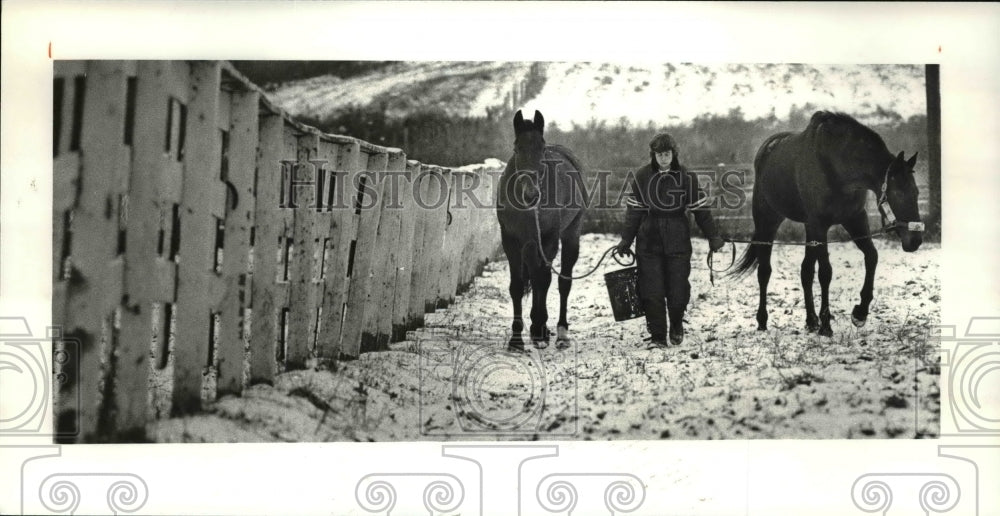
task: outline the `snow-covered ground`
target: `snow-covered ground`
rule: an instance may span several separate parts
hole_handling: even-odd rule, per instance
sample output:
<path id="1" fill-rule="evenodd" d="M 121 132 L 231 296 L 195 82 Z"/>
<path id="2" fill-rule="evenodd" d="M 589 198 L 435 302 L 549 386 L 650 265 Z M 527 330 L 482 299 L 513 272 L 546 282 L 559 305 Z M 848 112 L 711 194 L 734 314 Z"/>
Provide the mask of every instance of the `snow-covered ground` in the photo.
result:
<path id="1" fill-rule="evenodd" d="M 251 386 L 242 397 L 226 397 L 208 406 L 204 415 L 151 422 L 148 437 L 161 442 L 341 441 L 547 439 L 596 439 L 889 438 L 935 437 L 939 432 L 939 352 L 928 335 L 940 315 L 939 244 L 926 243 L 914 254 L 903 253 L 895 241 L 876 241 L 880 256 L 874 304 L 866 327 L 854 328 L 849 311 L 857 301 L 864 271 L 861 254 L 851 243 L 830 244 L 834 276 L 831 289 L 834 337 L 826 338 L 804 332 L 805 318 L 798 271 L 802 247 L 775 247 L 769 299 L 770 331 L 756 332 L 757 284 L 753 275 L 742 282 L 710 285 L 705 263 L 706 241 L 697 240 L 693 257 L 692 300 L 686 318 L 687 337 L 682 345 L 664 350 L 645 350 L 643 319 L 614 322 L 602 274 L 620 267 L 608 259 L 593 276 L 574 282 L 569 315 L 575 345 L 567 350 L 529 348 L 525 355 L 505 352 L 510 320 L 507 263 L 494 262 L 452 306 L 427 317 L 427 325 L 387 352 L 364 354 L 357 360 L 340 363 L 337 371 L 309 370 L 282 373 L 273 386 Z M 616 238 L 610 235 L 584 235 L 576 274 L 589 271 Z M 555 280 L 547 299 L 553 329 L 559 304 Z"/>

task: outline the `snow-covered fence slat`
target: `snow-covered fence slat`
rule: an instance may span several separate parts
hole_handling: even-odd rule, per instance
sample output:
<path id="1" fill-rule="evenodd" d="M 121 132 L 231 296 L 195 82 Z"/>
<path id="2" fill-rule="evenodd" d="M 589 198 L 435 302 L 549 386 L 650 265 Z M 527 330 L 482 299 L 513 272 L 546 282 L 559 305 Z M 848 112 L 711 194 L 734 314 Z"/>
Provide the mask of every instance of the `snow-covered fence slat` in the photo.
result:
<path id="1" fill-rule="evenodd" d="M 160 414 L 191 414 L 216 396 L 239 394 L 248 384 L 272 382 L 280 371 L 305 367 L 311 357 L 328 362 L 385 347 L 422 323 L 424 313 L 448 305 L 499 248 L 499 233 L 493 209 L 472 203 L 470 195 L 492 206 L 491 172 L 497 172 L 498 162 L 455 170 L 408 161 L 403 150 L 381 147 L 346 136 L 324 134 L 289 117 L 228 63 L 164 61 L 57 61 L 54 80 L 53 321 L 63 338 L 81 342 L 80 375 L 57 392 L 57 430 L 67 432 L 75 425 L 79 431 L 61 438 L 66 441 L 141 440 L 146 422 Z M 480 184 L 465 183 L 479 173 Z M 296 207 L 288 207 L 293 187 Z"/>

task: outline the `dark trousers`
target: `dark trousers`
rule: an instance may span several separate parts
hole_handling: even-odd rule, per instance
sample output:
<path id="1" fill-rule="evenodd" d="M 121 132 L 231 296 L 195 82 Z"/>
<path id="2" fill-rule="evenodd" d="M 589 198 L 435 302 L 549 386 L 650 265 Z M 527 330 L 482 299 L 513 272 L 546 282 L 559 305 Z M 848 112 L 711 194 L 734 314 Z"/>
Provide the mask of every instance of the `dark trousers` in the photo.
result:
<path id="1" fill-rule="evenodd" d="M 665 338 L 667 331 L 667 308 L 671 310 L 671 319 L 679 321 L 690 299 L 690 287 L 689 278 L 691 267 L 691 254 L 637 253 L 638 281 L 639 296 L 643 304 L 648 330 L 653 338 Z"/>

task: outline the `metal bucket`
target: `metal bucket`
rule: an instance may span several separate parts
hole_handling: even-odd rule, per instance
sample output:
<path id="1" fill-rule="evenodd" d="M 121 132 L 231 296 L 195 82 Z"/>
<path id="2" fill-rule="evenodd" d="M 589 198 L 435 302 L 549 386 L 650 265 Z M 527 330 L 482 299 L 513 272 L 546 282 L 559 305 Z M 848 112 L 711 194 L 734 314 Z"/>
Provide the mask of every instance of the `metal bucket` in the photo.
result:
<path id="1" fill-rule="evenodd" d="M 638 292 L 638 274 L 637 267 L 631 267 L 604 274 L 606 284 L 615 321 L 624 321 L 644 316 L 644 312 Z"/>

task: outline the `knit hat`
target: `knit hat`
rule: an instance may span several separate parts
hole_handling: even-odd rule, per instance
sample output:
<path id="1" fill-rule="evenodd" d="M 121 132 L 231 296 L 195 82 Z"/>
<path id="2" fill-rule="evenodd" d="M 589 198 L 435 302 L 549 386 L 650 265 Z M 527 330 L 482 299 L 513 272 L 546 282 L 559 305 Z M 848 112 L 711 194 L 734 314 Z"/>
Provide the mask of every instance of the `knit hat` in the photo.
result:
<path id="1" fill-rule="evenodd" d="M 662 169 L 677 170 L 682 168 L 679 162 L 679 155 L 675 141 L 668 133 L 658 133 L 650 142 L 650 155 L 651 165 L 655 171 L 658 167 Z M 661 164 L 656 162 L 655 154 L 656 152 L 672 151 L 671 162 L 668 164 Z"/>
<path id="2" fill-rule="evenodd" d="M 652 152 L 659 152 L 672 151 L 676 152 L 676 144 L 673 138 L 668 133 L 659 133 L 650 141 L 649 145 Z"/>

